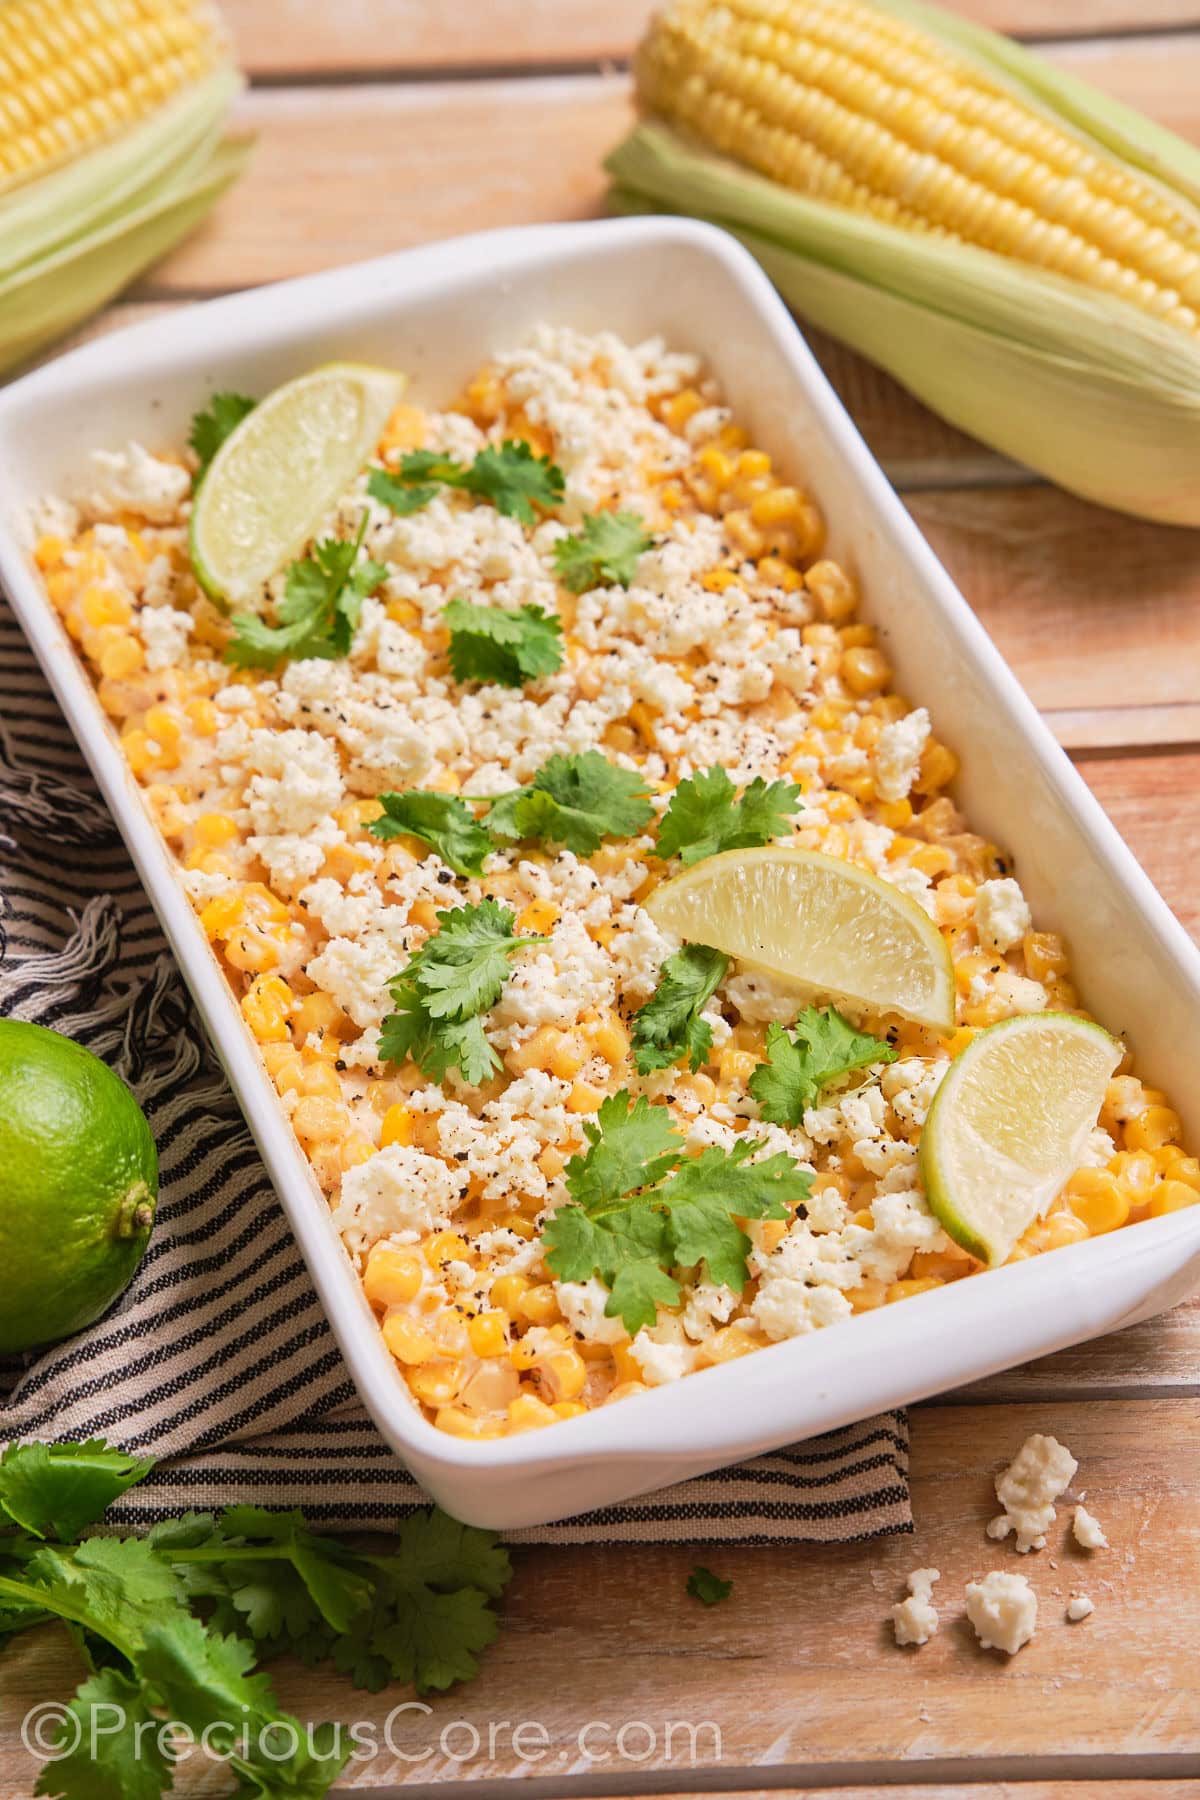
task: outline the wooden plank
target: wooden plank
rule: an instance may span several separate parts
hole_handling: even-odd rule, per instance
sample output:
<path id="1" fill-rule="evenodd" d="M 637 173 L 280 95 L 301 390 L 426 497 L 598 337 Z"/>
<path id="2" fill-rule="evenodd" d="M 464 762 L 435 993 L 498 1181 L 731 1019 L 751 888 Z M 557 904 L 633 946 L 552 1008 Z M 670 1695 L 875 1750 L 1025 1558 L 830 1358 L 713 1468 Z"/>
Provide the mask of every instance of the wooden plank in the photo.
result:
<path id="1" fill-rule="evenodd" d="M 1039 707 L 1061 713 L 1111 707 L 1186 707 L 1165 730 L 1193 736 L 1200 679 L 1200 534 L 1135 520 L 1088 505 L 1051 486 L 1036 485 L 913 494 L 906 498 L 914 517 Z"/>
<path id="2" fill-rule="evenodd" d="M 518 1776 L 540 1779 L 542 1793 L 628 1794 L 649 1787 L 753 1789 L 764 1776 L 783 1785 L 867 1788 L 904 1770 L 945 1797 L 953 1782 L 1004 1794 L 1004 1782 L 1074 1780 L 1090 1800 L 1104 1774 L 1165 1783 L 1195 1772 L 1200 1733 L 1200 1671 L 1194 1614 L 1200 1559 L 1200 1401 L 926 1408 L 913 1415 L 914 1537 L 835 1547 L 723 1548 L 700 1555 L 735 1586 L 721 1609 L 702 1613 L 683 1588 L 698 1553 L 686 1547 L 524 1552 L 504 1607 L 503 1629 L 476 1682 L 395 1718 L 394 1746 L 346 1771 L 351 1790 Z M 1055 1433 L 1080 1460 L 1079 1486 L 1107 1530 L 1113 1549 L 1089 1555 L 1065 1545 L 1070 1513 L 1063 1507 L 1046 1553 L 1025 1558 L 985 1537 L 994 1474 L 1033 1430 Z M 29 1705 L 63 1694 L 76 1677 L 60 1642 L 46 1632 L 20 1637 L 5 1653 L 0 1764 L 14 1794 L 30 1792 L 33 1762 L 16 1746 L 16 1728 Z M 963 1583 L 992 1567 L 1024 1573 L 1040 1598 L 1039 1634 L 1013 1660 L 980 1649 L 962 1615 Z M 302 1719 L 359 1720 L 377 1730 L 408 1692 L 358 1693 L 334 1676 L 281 1662 L 274 1671 L 283 1703 Z M 940 1569 L 941 1631 L 920 1651 L 896 1649 L 887 1615 L 911 1568 L 931 1563 Z M 1078 1626 L 1064 1621 L 1065 1600 L 1081 1588 L 1095 1599 L 1095 1614 Z M 520 1720 L 530 1724 L 516 1754 L 511 1733 Z"/>
<path id="3" fill-rule="evenodd" d="M 631 115 L 626 77 L 600 75 L 514 80 L 261 89 L 247 95 L 238 108 L 240 122 L 260 132 L 260 143 L 248 172 L 203 228 L 153 272 L 142 293 L 210 290 L 266 281 L 435 238 L 502 224 L 591 216 L 601 209 L 605 184 L 599 160 L 626 128 Z M 1050 53 L 1058 66 L 1086 72 L 1106 88 L 1195 138 L 1200 137 L 1200 37 L 1200 33 L 1054 46 Z"/>
<path id="4" fill-rule="evenodd" d="M 338 6 L 314 6 L 310 0 L 225 0 L 224 11 L 232 27 L 243 66 L 257 77 L 285 74 L 321 78 L 332 74 L 462 68 L 557 67 L 626 58 L 655 8 L 656 0 L 490 0 L 486 6 L 471 8 L 445 4 L 445 0 L 345 0 Z M 1066 38 L 1191 26 L 1198 22 L 1190 0 L 1073 0 L 958 0 L 957 10 L 999 30 L 1031 37 Z"/>
<path id="5" fill-rule="evenodd" d="M 1089 1781 L 1085 1783 L 1069 1781 L 998 1782 L 903 1785 L 888 1784 L 885 1790 L 878 1787 L 795 1788 L 721 1789 L 723 1800 L 801 1800 L 818 1793 L 826 1800 L 1168 1800 L 1160 1783 L 1152 1781 Z M 1169 1800 L 1200 1800 L 1200 1780 L 1172 1782 Z M 655 1800 L 695 1800 L 695 1796 L 680 1794 L 655 1796 Z"/>
<path id="6" fill-rule="evenodd" d="M 1200 752 L 1192 750 L 1167 754 L 1088 757 L 1078 762 L 1081 773 L 1148 874 L 1192 936 L 1200 941 L 1200 890 L 1196 878 L 1196 847 L 1200 840 Z"/>

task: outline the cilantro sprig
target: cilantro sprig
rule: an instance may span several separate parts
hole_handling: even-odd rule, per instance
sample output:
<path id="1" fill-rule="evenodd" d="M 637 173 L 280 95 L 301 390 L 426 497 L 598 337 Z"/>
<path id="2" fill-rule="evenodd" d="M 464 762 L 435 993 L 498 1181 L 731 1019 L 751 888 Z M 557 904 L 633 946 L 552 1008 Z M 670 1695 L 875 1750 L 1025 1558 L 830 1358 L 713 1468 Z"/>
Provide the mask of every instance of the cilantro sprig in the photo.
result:
<path id="1" fill-rule="evenodd" d="M 658 1306 L 675 1307 L 682 1296 L 673 1269 L 702 1266 L 708 1280 L 742 1293 L 748 1278 L 747 1257 L 752 1246 L 740 1222 L 747 1219 L 787 1219 L 789 1205 L 806 1199 L 812 1179 L 784 1152 L 750 1163 L 761 1145 L 742 1138 L 728 1152 L 712 1147 L 689 1159 L 667 1109 L 622 1090 L 601 1103 L 595 1122 L 584 1123 L 589 1150 L 570 1159 L 563 1174 L 571 1200 L 555 1212 L 542 1232 L 546 1263 L 560 1280 L 583 1281 L 596 1274 L 610 1289 L 605 1314 L 620 1318 L 631 1336 L 656 1321 Z"/>
<path id="2" fill-rule="evenodd" d="M 43 1767 L 36 1792 L 76 1800 L 153 1800 L 171 1788 L 174 1754 L 159 1732 L 164 1720 L 176 1721 L 227 1763 L 241 1794 L 321 1800 L 346 1762 L 352 1744 L 333 1723 L 311 1730 L 280 1708 L 261 1662 L 284 1651 L 331 1664 L 362 1686 L 377 1690 L 391 1680 L 415 1683 L 419 1692 L 438 1692 L 477 1673 L 480 1653 L 498 1634 L 493 1608 L 510 1576 L 508 1557 L 493 1535 L 458 1523 L 434 1509 L 403 1520 L 388 1551 L 373 1555 L 309 1531 L 301 1514 L 238 1505 L 218 1514 L 194 1513 L 154 1526 L 145 1536 L 83 1535 L 153 1464 L 97 1441 L 9 1446 L 0 1464 L 0 1630 L 8 1636 L 35 1624 L 63 1621 L 89 1672 L 64 1709 L 57 1756 Z"/>
<path id="3" fill-rule="evenodd" d="M 449 868 L 465 878 L 482 876 L 484 858 L 495 848 L 490 835 L 477 821 L 469 806 L 460 797 L 430 790 L 410 790 L 402 793 L 389 792 L 378 796 L 384 808 L 383 815 L 369 823 L 367 829 L 374 836 L 385 841 L 408 835 L 429 845 Z"/>
<path id="4" fill-rule="evenodd" d="M 713 767 L 678 782 L 661 823 L 658 838 L 658 854 L 666 860 L 678 855 L 686 867 L 722 851 L 761 846 L 790 831 L 791 817 L 801 806 L 800 790 L 793 782 L 781 780 L 768 783 L 760 776 L 750 783 L 739 798 L 733 783 L 724 768 Z"/>
<path id="5" fill-rule="evenodd" d="M 395 471 L 375 469 L 369 477 L 368 492 L 400 515 L 414 513 L 426 505 L 442 486 L 450 486 L 490 501 L 498 511 L 531 527 L 537 521 L 536 507 L 549 511 L 563 502 L 565 484 L 562 470 L 547 457 L 535 456 L 528 441 L 509 439 L 500 446 L 488 445 L 467 465 L 435 451 L 417 450 L 403 455 Z"/>
<path id="6" fill-rule="evenodd" d="M 765 1048 L 767 1059 L 752 1072 L 748 1085 L 765 1120 L 782 1125 L 802 1126 L 805 1109 L 816 1104 L 824 1087 L 834 1080 L 868 1064 L 893 1062 L 898 1054 L 893 1045 L 858 1030 L 833 1006 L 822 1008 L 808 1007 L 798 1016 L 790 1032 L 775 1022 L 768 1026 Z"/>
<path id="7" fill-rule="evenodd" d="M 224 650 L 225 660 L 239 667 L 272 667 L 284 658 L 333 658 L 348 655 L 365 597 L 387 576 L 387 566 L 369 560 L 357 562 L 369 518 L 365 511 L 354 539 L 325 538 L 315 544 L 311 555 L 291 563 L 286 575 L 284 596 L 277 609 L 278 624 L 270 625 L 258 614 L 238 613 L 231 616 L 235 634 Z"/>
<path id="8" fill-rule="evenodd" d="M 531 603 L 512 610 L 497 605 L 475 604 L 455 597 L 443 609 L 442 618 L 450 633 L 449 652 L 451 668 L 456 682 L 476 681 L 514 687 L 561 669 L 563 657 L 561 624 L 558 617 Z"/>
<path id="9" fill-rule="evenodd" d="M 641 775 L 610 763 L 600 752 L 553 755 L 536 773 L 529 784 L 498 796 L 452 796 L 425 789 L 379 795 L 385 815 L 371 822 L 367 830 L 384 840 L 408 834 L 430 845 L 448 865 L 462 876 L 479 877 L 483 872 L 483 860 L 489 852 L 526 839 L 562 844 L 580 857 L 592 854 L 605 839 L 637 834 L 654 816 Z M 480 819 L 470 809 L 476 805 L 485 809 Z"/>
<path id="10" fill-rule="evenodd" d="M 569 755 L 555 754 L 539 769 L 529 785 L 492 799 L 485 823 L 494 838 L 511 841 L 534 839 L 560 843 L 578 856 L 592 855 L 606 838 L 637 835 L 654 816 L 642 774 L 611 764 L 600 752 L 592 750 Z"/>
<path id="11" fill-rule="evenodd" d="M 500 1068 L 500 1059 L 485 1035 L 483 1016 L 497 1002 L 509 973 L 511 957 L 517 950 L 546 941 L 538 936 L 514 936 L 514 914 L 490 898 L 436 914 L 437 930 L 414 952 L 403 970 L 389 983 L 395 1010 L 383 1019 L 378 1050 L 383 1060 L 400 1062 L 410 1057 L 430 1079 L 440 1081 L 455 1067 L 470 1085 L 480 1085 Z"/>
<path id="12" fill-rule="evenodd" d="M 730 959 L 723 953 L 706 945 L 689 943 L 664 961 L 656 994 L 634 1015 L 632 1038 L 635 1069 L 642 1075 L 670 1066 L 685 1056 L 693 1072 L 706 1063 L 713 1044 L 711 1026 L 699 1016 L 724 976 Z"/>
<path id="13" fill-rule="evenodd" d="M 686 1585 L 686 1591 L 688 1595 L 700 1601 L 706 1606 L 711 1606 L 719 1603 L 728 1597 L 733 1588 L 733 1581 L 718 1577 L 704 1565 L 695 1565 L 689 1575 Z"/>
<path id="14" fill-rule="evenodd" d="M 634 577 L 638 558 L 653 546 L 654 539 L 647 533 L 642 516 L 632 512 L 600 512 L 586 516 L 579 531 L 559 539 L 553 547 L 558 576 L 565 586 L 578 594 L 603 585 L 629 586 Z"/>
<path id="15" fill-rule="evenodd" d="M 257 400 L 230 390 L 214 393 L 208 408 L 198 411 L 192 418 L 188 442 L 200 462 L 196 478 L 197 485 L 222 445 L 246 416 L 256 408 Z"/>

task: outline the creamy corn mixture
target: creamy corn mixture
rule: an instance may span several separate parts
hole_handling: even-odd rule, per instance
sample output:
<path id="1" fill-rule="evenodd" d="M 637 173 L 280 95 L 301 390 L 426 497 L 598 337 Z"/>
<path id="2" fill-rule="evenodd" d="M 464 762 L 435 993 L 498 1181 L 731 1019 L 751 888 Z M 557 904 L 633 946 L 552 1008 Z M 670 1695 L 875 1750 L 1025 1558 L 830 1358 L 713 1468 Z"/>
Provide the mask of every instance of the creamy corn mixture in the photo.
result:
<path id="1" fill-rule="evenodd" d="M 96 453 L 79 495 L 45 504 L 36 556 L 50 596 L 79 647 L 323 1193 L 404 1381 L 430 1420 L 459 1436 L 486 1437 L 541 1426 L 972 1274 L 978 1266 L 939 1229 L 915 1173 L 922 1122 L 948 1064 L 980 1028 L 1014 1013 L 1077 1007 L 1063 940 L 1036 926 L 1005 854 L 972 831 L 949 792 L 958 764 L 924 709 L 898 692 L 847 568 L 827 558 L 817 504 L 749 443 L 694 357 L 546 327 L 483 369 L 451 411 L 398 408 L 378 449 L 387 467 L 418 446 L 468 462 L 487 444 L 521 438 L 564 471 L 565 497 L 527 526 L 472 493 L 445 487 L 411 516 L 398 516 L 357 481 L 323 529 L 351 539 L 367 513 L 362 554 L 383 567 L 343 658 L 286 660 L 269 672 L 229 668 L 230 623 L 198 590 L 185 545 L 195 459 L 138 447 Z M 957 974 L 958 1027 L 949 1037 L 896 1018 L 858 1020 L 898 1053 L 829 1085 L 794 1128 L 764 1122 L 749 1087 L 771 1021 L 791 1022 L 805 1001 L 783 983 L 733 964 L 702 1012 L 712 1036 L 706 1063 L 635 1073 L 630 1028 L 676 949 L 640 904 L 674 867 L 656 858 L 653 826 L 582 857 L 548 843 L 516 844 L 488 854 L 481 878 L 459 876 L 420 840 L 372 836 L 384 791 L 497 795 L 529 782 L 550 756 L 594 750 L 640 776 L 660 817 L 678 781 L 719 766 L 739 785 L 790 778 L 802 798 L 780 840 L 860 863 L 913 898 L 945 933 Z M 667 1107 L 691 1154 L 748 1139 L 812 1172 L 811 1194 L 784 1219 L 755 1221 L 744 1292 L 679 1269 L 681 1301 L 630 1336 L 599 1279 L 557 1280 L 544 1259 L 542 1224 L 568 1197 L 563 1172 L 604 1098 L 624 1088 Z M 379 1027 L 393 1006 L 388 984 L 436 929 L 438 913 L 494 898 L 544 942 L 518 950 L 483 1027 L 501 1067 L 483 1086 L 380 1058 Z M 1123 1064 L 1078 1170 L 1012 1253 L 1020 1259 L 1200 1200 L 1200 1165 L 1180 1148 L 1177 1115 Z M 558 614 L 563 666 L 515 687 L 453 680 L 442 611 L 452 599 Z M 556 579 L 555 543 L 603 508 L 638 513 L 652 539 L 629 580 L 574 593 Z"/>

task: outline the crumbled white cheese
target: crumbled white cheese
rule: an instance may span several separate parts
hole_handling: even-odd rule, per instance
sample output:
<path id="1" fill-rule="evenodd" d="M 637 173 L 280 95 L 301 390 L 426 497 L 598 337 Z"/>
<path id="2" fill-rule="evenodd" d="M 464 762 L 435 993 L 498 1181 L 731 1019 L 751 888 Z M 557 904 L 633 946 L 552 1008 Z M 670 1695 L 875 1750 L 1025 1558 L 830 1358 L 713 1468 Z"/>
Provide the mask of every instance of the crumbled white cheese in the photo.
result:
<path id="1" fill-rule="evenodd" d="M 459 1202 L 467 1184 L 458 1182 L 443 1160 L 411 1147 L 391 1144 L 343 1174 L 340 1199 L 332 1214 L 333 1223 L 352 1254 L 363 1255 L 380 1237 L 393 1236 L 404 1242 L 413 1241 L 447 1219 Z"/>
<path id="2" fill-rule="evenodd" d="M 940 1570 L 928 1567 L 913 1570 L 907 1578 L 908 1595 L 906 1599 L 892 1607 L 891 1613 L 897 1645 L 924 1645 L 937 1632 L 939 1620 L 937 1611 L 932 1602 L 932 1587 L 940 1578 Z"/>
<path id="3" fill-rule="evenodd" d="M 135 441 L 130 441 L 123 450 L 111 451 L 101 449 L 91 452 L 93 472 L 91 489 L 81 498 L 80 507 L 88 516 L 104 518 L 127 511 L 140 513 L 148 520 L 165 523 L 174 520 L 191 487 L 191 478 L 187 471 L 175 464 L 154 457 Z"/>
<path id="4" fill-rule="evenodd" d="M 187 648 L 187 640 L 194 628 L 194 621 L 191 614 L 165 606 L 143 606 L 138 615 L 137 624 L 146 652 L 146 668 L 154 671 L 178 665 L 184 660 Z"/>
<path id="5" fill-rule="evenodd" d="M 767 1336 L 774 1341 L 800 1336 L 842 1321 L 852 1316 L 852 1308 L 843 1294 L 834 1287 L 826 1285 L 811 1286 L 787 1276 L 779 1276 L 763 1281 L 751 1307 L 752 1314 Z"/>
<path id="6" fill-rule="evenodd" d="M 1081 1547 L 1089 1550 L 1104 1549 L 1109 1547 L 1107 1538 L 1099 1522 L 1082 1504 L 1075 1506 L 1073 1513 L 1072 1532 L 1075 1542 Z"/>
<path id="7" fill-rule="evenodd" d="M 607 1315 L 605 1311 L 610 1292 L 596 1276 L 584 1282 L 555 1282 L 555 1290 L 560 1309 L 570 1329 L 583 1341 L 595 1344 L 613 1344 L 623 1341 L 628 1335 L 620 1318 Z"/>
<path id="8" fill-rule="evenodd" d="M 667 1331 L 662 1325 L 651 1328 L 642 1328 L 632 1341 L 632 1352 L 640 1367 L 646 1384 L 653 1387 L 679 1379 L 694 1367 L 696 1349 L 681 1336 L 667 1336 Z"/>
<path id="9" fill-rule="evenodd" d="M 1094 1611 L 1094 1604 L 1090 1597 L 1083 1594 L 1071 1596 L 1066 1609 L 1067 1619 L 1072 1622 L 1079 1622 L 1091 1615 Z"/>
<path id="10" fill-rule="evenodd" d="M 1034 1636 L 1037 1620 L 1037 1598 L 1023 1575 L 990 1570 L 981 1581 L 966 1583 L 966 1613 L 983 1648 L 996 1648 L 1012 1656 Z"/>
<path id="11" fill-rule="evenodd" d="M 921 707 L 898 719 L 885 724 L 876 742 L 873 753 L 876 789 L 880 799 L 886 802 L 895 802 L 907 797 L 918 774 L 921 756 L 930 736 L 931 722 L 927 709 Z"/>
<path id="12" fill-rule="evenodd" d="M 1017 944 L 1032 927 L 1032 915 L 1018 882 L 1011 878 L 985 880 L 977 889 L 975 899 L 975 925 L 980 944 L 988 950 L 1003 954 Z"/>
<path id="13" fill-rule="evenodd" d="M 1054 1502 L 1068 1486 L 1078 1467 L 1076 1459 L 1054 1437 L 1035 1433 L 1026 1440 L 1010 1465 L 995 1478 L 995 1491 L 1005 1511 L 987 1525 L 987 1535 L 1000 1539 L 1015 1531 L 1017 1550 L 1023 1553 L 1044 1548 L 1046 1533 L 1056 1517 Z"/>

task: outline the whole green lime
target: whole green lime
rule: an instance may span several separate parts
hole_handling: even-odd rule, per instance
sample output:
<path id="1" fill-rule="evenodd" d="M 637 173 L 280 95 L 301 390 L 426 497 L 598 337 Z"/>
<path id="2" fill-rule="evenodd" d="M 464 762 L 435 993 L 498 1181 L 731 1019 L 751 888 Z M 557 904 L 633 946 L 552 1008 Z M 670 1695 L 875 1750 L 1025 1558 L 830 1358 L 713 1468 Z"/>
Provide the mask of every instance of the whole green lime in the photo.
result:
<path id="1" fill-rule="evenodd" d="M 70 1039 L 32 1023 L 0 1020 L 0 1352 L 22 1350 L 62 1339 L 98 1319 L 128 1285 L 144 1253 L 153 1226 L 158 1183 L 157 1153 L 148 1123 L 132 1093 L 104 1062 Z"/>

